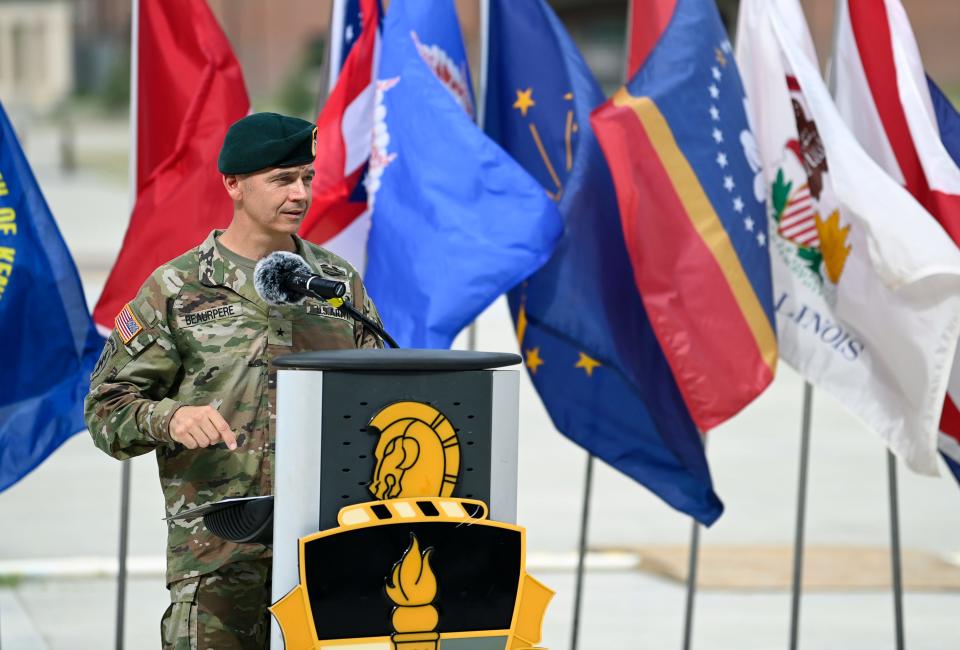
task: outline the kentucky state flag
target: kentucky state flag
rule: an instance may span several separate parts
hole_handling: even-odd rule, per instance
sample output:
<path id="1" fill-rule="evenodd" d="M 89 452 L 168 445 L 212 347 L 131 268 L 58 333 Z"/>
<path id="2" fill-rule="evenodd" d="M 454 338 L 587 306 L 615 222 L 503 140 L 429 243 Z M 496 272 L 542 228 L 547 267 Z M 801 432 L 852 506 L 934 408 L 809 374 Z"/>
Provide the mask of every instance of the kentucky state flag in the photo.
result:
<path id="1" fill-rule="evenodd" d="M 550 262 L 508 295 L 527 369 L 557 429 L 581 446 L 650 489 L 670 505 L 709 525 L 719 517 L 724 507 L 714 493 L 701 439 L 651 326 L 634 280 L 619 218 L 612 180 L 588 119 L 591 110 L 605 100 L 603 94 L 567 33 L 545 1 L 491 0 L 487 97 L 485 130 L 533 175 L 557 204 L 566 226 Z"/>
<path id="2" fill-rule="evenodd" d="M 70 436 L 86 427 L 82 417 L 83 401 L 89 385 L 89 376 L 102 345 L 89 314 L 75 266 L 17 140 L 6 114 L 0 104 L 0 358 L 0 385 L 5 386 L 0 396 L 0 492 L 12 485 L 34 468 Z"/>
<path id="3" fill-rule="evenodd" d="M 616 183 L 623 232 L 634 280 L 683 397 L 698 427 L 706 432 L 736 414 L 764 390 L 774 377 L 777 355 L 764 190 L 756 146 L 744 109 L 744 93 L 729 42 L 713 0 L 676 0 L 656 43 L 631 80 L 593 115 L 592 122 Z M 649 3 L 636 3 L 634 13 L 651 12 L 648 26 L 657 24 Z"/>
<path id="4" fill-rule="evenodd" d="M 496 298 L 537 270 L 549 257 L 563 227 L 556 209 L 537 182 L 474 125 L 472 93 L 453 3 L 448 0 L 392 0 L 385 19 L 381 64 L 377 82 L 374 132 L 367 187 L 372 214 L 366 283 L 387 328 L 402 346 L 448 348 L 457 333 Z"/>

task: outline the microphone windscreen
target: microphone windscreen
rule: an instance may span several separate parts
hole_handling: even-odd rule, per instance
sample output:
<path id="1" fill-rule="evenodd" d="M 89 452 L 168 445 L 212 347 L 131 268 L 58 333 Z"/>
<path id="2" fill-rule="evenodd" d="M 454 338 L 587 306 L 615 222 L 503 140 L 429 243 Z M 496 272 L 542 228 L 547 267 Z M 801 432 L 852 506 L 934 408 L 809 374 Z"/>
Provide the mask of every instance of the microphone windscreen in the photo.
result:
<path id="1" fill-rule="evenodd" d="M 303 303 L 304 295 L 287 290 L 285 279 L 293 275 L 302 274 L 311 275 L 311 269 L 304 259 L 294 253 L 283 251 L 276 251 L 261 259 L 256 265 L 254 273 L 254 287 L 258 295 L 268 304 L 276 306 Z"/>

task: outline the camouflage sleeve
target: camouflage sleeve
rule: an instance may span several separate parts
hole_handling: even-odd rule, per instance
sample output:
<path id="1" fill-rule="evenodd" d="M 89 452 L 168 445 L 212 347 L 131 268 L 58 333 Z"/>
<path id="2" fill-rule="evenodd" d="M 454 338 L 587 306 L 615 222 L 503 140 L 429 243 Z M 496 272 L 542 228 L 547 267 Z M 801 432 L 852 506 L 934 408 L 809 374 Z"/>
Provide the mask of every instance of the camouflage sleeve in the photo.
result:
<path id="1" fill-rule="evenodd" d="M 166 300 L 161 294 L 152 299 L 149 281 L 134 301 L 125 306 L 127 327 L 126 343 L 118 328 L 112 332 L 91 377 L 91 386 L 85 401 L 85 421 L 96 446 L 114 458 L 125 459 L 151 451 L 159 445 L 170 443 L 168 425 L 173 413 L 182 405 L 166 396 L 176 381 L 181 368 L 180 358 L 165 316 Z"/>
<path id="2" fill-rule="evenodd" d="M 378 312 L 375 306 L 366 291 L 359 274 L 354 274 L 354 296 L 358 297 L 362 296 L 362 305 L 358 306 L 358 309 L 382 328 L 383 324 Z M 355 325 L 355 340 L 357 348 L 381 348 L 385 347 L 385 343 L 373 332 L 358 321 Z"/>

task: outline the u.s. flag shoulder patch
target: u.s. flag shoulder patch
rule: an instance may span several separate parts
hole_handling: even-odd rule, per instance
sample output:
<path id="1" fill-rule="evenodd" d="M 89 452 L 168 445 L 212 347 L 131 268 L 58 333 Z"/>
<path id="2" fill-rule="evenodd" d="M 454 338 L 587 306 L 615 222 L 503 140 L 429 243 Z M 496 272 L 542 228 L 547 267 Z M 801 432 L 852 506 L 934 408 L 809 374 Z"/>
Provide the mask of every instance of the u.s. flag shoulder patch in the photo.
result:
<path id="1" fill-rule="evenodd" d="M 143 331 L 143 327 L 139 320 L 128 302 L 120 312 L 115 319 L 115 327 L 121 339 L 125 345 L 129 344 L 139 333 Z"/>

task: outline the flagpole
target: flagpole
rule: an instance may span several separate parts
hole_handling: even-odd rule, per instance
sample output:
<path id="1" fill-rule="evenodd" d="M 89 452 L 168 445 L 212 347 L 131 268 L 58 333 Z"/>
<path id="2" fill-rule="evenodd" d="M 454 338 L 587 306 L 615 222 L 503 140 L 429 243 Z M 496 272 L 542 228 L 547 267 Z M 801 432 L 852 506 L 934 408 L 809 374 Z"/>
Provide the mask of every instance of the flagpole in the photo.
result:
<path id="1" fill-rule="evenodd" d="M 325 96 L 329 96 L 338 80 L 343 49 L 343 36 L 346 11 L 346 0 L 334 0 L 331 7 L 330 34 L 328 50 L 329 54 L 327 64 L 327 84 Z"/>
<path id="2" fill-rule="evenodd" d="M 120 524 L 118 550 L 117 601 L 115 638 L 115 650 L 123 650 L 124 646 L 126 586 L 127 580 L 127 563 L 129 532 L 129 508 L 131 485 L 131 459 L 121 462 L 121 485 Z M 130 88 L 129 93 L 130 121 L 130 138 L 128 170 L 129 205 L 132 210 L 136 200 L 138 163 L 137 159 L 138 133 L 137 117 L 138 113 L 138 72 L 139 50 L 139 25 L 140 5 L 139 0 L 131 0 Z"/>
<path id="3" fill-rule="evenodd" d="M 489 0 L 479 0 L 480 18 L 480 72 L 478 86 L 476 114 L 477 118 L 476 122 L 481 131 L 485 128 L 485 109 L 488 79 L 489 33 Z M 475 318 L 467 328 L 467 348 L 472 351 L 477 349 L 478 329 L 477 321 Z"/>
<path id="4" fill-rule="evenodd" d="M 338 29 L 337 17 L 338 5 L 342 0 L 334 0 L 331 6 L 329 22 L 329 33 L 325 48 L 325 59 L 320 79 L 314 111 L 314 116 L 318 116 L 332 90 L 335 80 L 339 73 L 339 65 L 334 63 L 334 55 L 335 45 L 334 41 L 338 39 L 337 33 L 342 39 L 342 24 Z M 343 12 L 341 7 L 341 17 Z M 339 55 L 336 60 L 339 61 Z"/>
<path id="5" fill-rule="evenodd" d="M 897 650 L 904 650 L 903 590 L 902 581 L 902 563 L 898 503 L 897 462 L 894 454 L 888 449 L 886 454 L 887 458 L 890 522 L 892 584 L 894 600 L 894 614 L 896 646 Z"/>
<path id="6" fill-rule="evenodd" d="M 688 650 L 692 647 L 693 616 L 697 583 L 697 579 L 699 556 L 700 528 L 699 522 L 692 518 L 692 527 L 688 564 L 687 591 L 685 606 L 683 649 Z"/>
<path id="7" fill-rule="evenodd" d="M 577 650 L 578 646 L 585 567 L 585 561 L 588 543 L 589 527 L 589 506 L 592 490 L 594 456 L 588 451 L 582 501 L 575 589 L 574 606 L 571 630 L 571 650 Z M 625 40 L 625 60 L 623 70 L 623 84 L 628 80 L 629 72 L 629 48 L 631 16 L 633 9 L 633 0 L 628 0 Z M 486 84 L 486 65 L 482 70 L 482 82 Z M 490 0 L 481 0 L 481 7 L 487 6 Z"/>
<path id="8" fill-rule="evenodd" d="M 581 514 L 581 522 L 578 549 L 578 559 L 575 583 L 573 620 L 571 634 L 570 650 L 577 650 L 579 640 L 580 620 L 585 568 L 585 560 L 588 544 L 588 530 L 590 497 L 592 490 L 592 481 L 594 461 L 594 456 L 588 452 L 584 483 L 584 493 Z"/>
<path id="9" fill-rule="evenodd" d="M 902 579 L 902 555 L 901 551 L 898 500 L 897 463 L 894 455 L 888 448 L 887 455 L 888 496 L 890 517 L 890 546 L 894 616 L 895 647 L 899 650 L 904 650 L 903 596 Z M 836 77 L 835 70 L 841 20 L 846 0 L 836 0 L 835 6 L 831 56 L 828 62 L 826 78 L 831 95 L 836 95 Z"/>
<path id="10" fill-rule="evenodd" d="M 800 458 L 797 508 L 793 560 L 792 592 L 790 626 L 790 650 L 797 650 L 798 646 L 800 602 L 802 587 L 802 577 L 807 484 L 808 484 L 809 450 L 812 409 L 812 402 L 813 386 L 808 382 L 804 383 Z"/>

